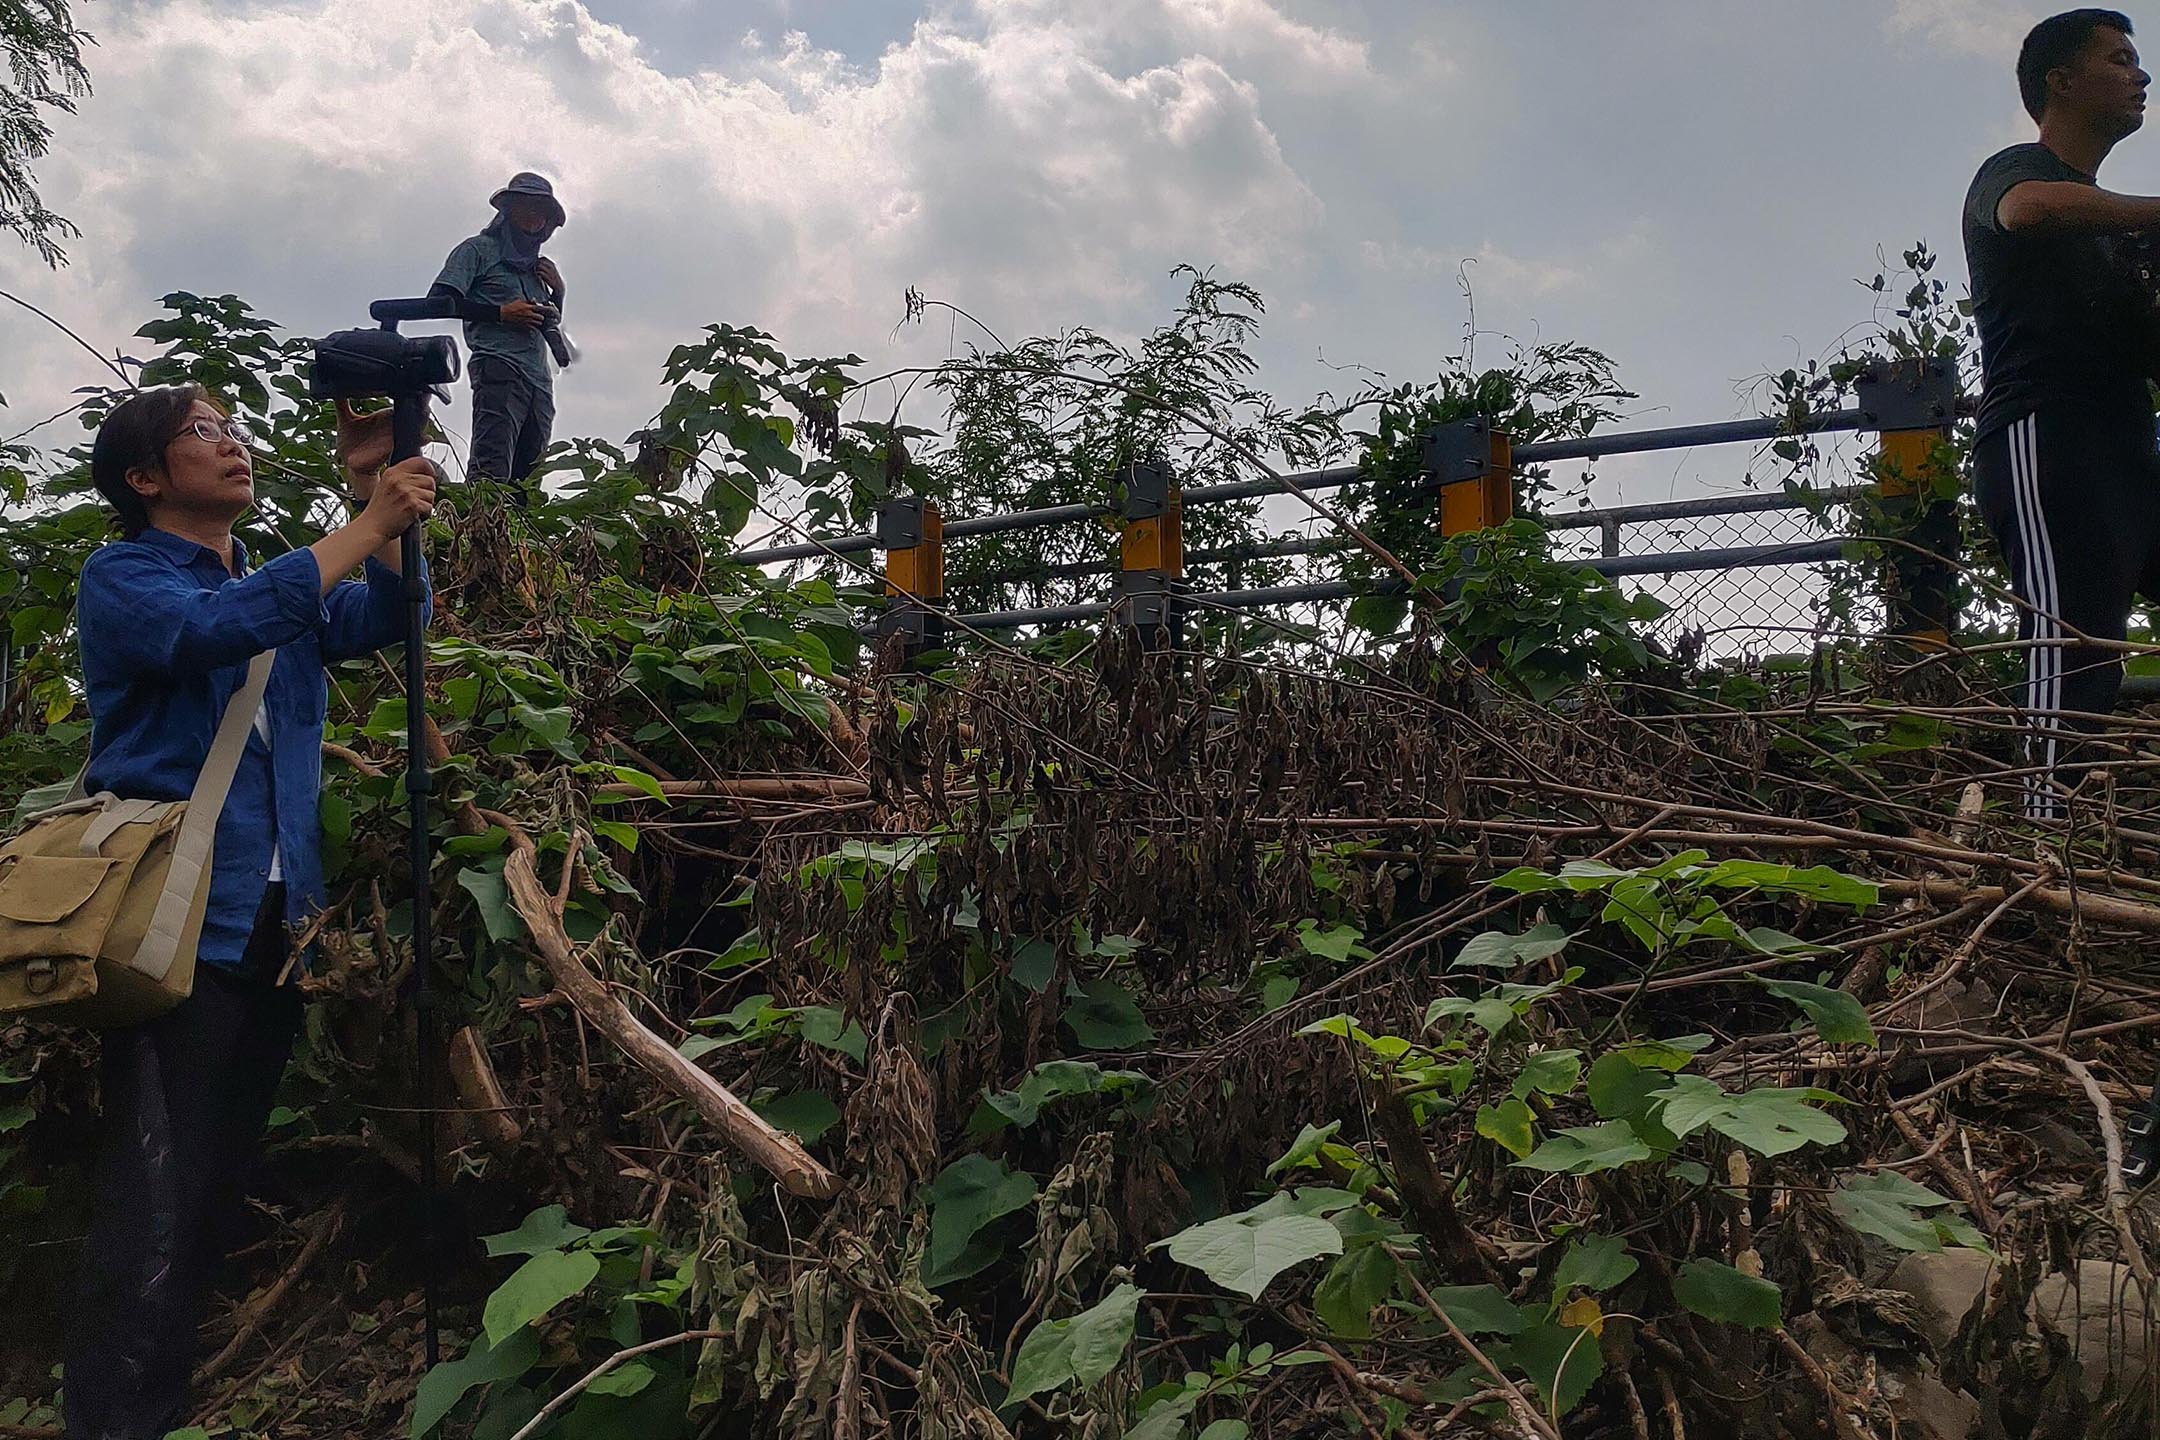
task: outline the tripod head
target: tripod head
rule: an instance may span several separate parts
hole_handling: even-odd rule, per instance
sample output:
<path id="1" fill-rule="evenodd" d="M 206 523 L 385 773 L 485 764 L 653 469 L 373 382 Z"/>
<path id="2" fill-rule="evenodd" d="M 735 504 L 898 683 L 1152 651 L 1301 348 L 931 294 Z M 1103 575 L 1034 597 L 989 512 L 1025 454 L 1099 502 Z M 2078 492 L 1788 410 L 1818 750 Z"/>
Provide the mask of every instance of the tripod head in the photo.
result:
<path id="1" fill-rule="evenodd" d="M 455 342 L 447 336 L 408 337 L 397 332 L 399 323 L 409 320 L 458 318 L 455 297 L 377 300 L 369 309 L 380 328 L 343 330 L 316 340 L 309 372 L 309 393 L 316 398 L 352 399 L 385 395 L 393 401 L 394 462 L 419 455 L 424 416 L 422 401 L 432 391 L 447 403 L 448 395 L 437 388 L 458 379 L 461 359 Z"/>

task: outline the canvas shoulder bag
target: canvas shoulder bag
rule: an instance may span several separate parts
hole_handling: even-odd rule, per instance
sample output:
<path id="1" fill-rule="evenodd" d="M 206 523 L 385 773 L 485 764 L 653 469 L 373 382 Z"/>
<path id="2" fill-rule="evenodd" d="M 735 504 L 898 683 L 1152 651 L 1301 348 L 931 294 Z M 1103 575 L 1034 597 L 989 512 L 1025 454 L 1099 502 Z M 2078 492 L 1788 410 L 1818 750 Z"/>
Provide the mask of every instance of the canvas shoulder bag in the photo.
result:
<path id="1" fill-rule="evenodd" d="M 252 659 L 244 682 L 228 703 L 190 797 L 185 801 L 127 800 L 106 792 L 84 797 L 81 776 L 69 801 L 29 816 L 18 833 L 0 844 L 0 1016 L 14 1015 L 102 1027 L 135 1024 L 168 1010 L 192 992 L 199 936 L 210 890 L 215 831 L 276 655 L 267 650 Z"/>

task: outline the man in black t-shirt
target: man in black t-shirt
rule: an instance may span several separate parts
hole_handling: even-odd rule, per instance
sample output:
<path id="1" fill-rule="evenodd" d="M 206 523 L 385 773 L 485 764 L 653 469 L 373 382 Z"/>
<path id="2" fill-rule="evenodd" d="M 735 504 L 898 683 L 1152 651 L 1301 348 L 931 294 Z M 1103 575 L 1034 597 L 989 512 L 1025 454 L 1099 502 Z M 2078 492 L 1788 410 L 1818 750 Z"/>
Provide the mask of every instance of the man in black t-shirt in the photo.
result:
<path id="1" fill-rule="evenodd" d="M 2091 728 L 2115 703 L 2121 686 L 2121 653 L 2079 639 L 2122 640 L 2135 596 L 2160 597 L 2160 472 L 2147 376 L 2155 373 L 2155 300 L 2135 258 L 2147 232 L 2160 232 L 2160 198 L 2118 195 L 2098 188 L 2094 173 L 2115 144 L 2142 126 L 2149 78 L 2140 67 L 2126 16 L 2089 8 L 2043 20 L 2026 38 L 2016 68 L 2024 104 L 2039 125 L 2039 142 L 2010 147 L 1983 163 L 1968 194 L 1962 223 L 1985 373 L 1975 452 L 1975 495 L 2004 552 L 2020 605 L 2020 637 L 2026 644 L 2025 704 L 2035 730 L 2028 814 L 2057 819 L 2077 778 L 2062 749 L 2064 727 Z"/>

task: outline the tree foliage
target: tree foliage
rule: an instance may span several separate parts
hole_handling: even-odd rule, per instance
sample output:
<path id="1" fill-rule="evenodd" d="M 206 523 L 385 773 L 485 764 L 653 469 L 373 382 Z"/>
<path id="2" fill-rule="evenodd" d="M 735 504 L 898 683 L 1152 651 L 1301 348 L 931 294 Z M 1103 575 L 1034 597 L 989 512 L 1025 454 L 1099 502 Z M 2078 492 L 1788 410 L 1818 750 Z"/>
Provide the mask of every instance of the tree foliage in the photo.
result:
<path id="1" fill-rule="evenodd" d="M 0 78 L 0 230 L 12 233 L 54 268 L 66 262 L 59 241 L 79 233 L 74 225 L 43 205 L 31 167 L 48 153 L 51 134 L 48 112 L 73 113 L 75 101 L 90 93 L 89 75 L 82 54 L 91 37 L 74 27 L 69 0 L 8 0 L 0 6 L 0 57 L 4 57 L 6 75 Z"/>

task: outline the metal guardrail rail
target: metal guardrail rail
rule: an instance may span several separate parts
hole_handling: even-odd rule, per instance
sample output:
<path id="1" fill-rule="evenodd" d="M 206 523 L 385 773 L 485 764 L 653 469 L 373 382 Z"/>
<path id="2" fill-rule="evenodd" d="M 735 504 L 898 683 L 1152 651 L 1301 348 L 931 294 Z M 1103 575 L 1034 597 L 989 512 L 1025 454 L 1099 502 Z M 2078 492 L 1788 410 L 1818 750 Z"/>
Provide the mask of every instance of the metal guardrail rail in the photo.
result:
<path id="1" fill-rule="evenodd" d="M 887 603 L 876 621 L 880 634 L 902 629 L 915 649 L 936 639 L 947 622 L 978 630 L 1078 623 L 1114 614 L 1141 628 L 1172 630 L 1194 608 L 1244 610 L 1400 591 L 1401 582 L 1337 580 L 1195 593 L 1186 582 L 1181 513 L 1191 507 L 1283 494 L 1336 490 L 1358 480 L 1362 467 L 1340 466 L 1180 490 L 1162 463 L 1143 463 L 1126 468 L 1123 507 L 1082 502 L 945 521 L 932 501 L 915 496 L 882 503 L 874 530 L 739 551 L 737 563 L 763 565 L 885 551 Z M 1511 518 L 1515 470 L 1553 462 L 1840 433 L 1877 432 L 1883 437 L 1884 482 L 1797 495 L 1784 493 L 1658 502 L 1539 517 L 1550 531 L 1600 531 L 1599 555 L 1565 559 L 1611 577 L 1664 576 L 1817 564 L 1841 558 L 1845 541 L 1813 538 L 1776 544 L 1717 545 L 1644 554 L 1622 554 L 1620 537 L 1627 527 L 1798 510 L 1875 493 L 1894 511 L 1902 497 L 1915 524 L 1940 509 L 1912 486 L 1960 409 L 1956 375 L 1945 361 L 1881 362 L 1859 378 L 1856 405 L 1836 411 L 1655 428 L 1517 445 L 1480 419 L 1439 427 L 1423 438 L 1424 467 L 1442 535 L 1464 534 Z M 1069 604 L 951 614 L 946 605 L 943 546 L 949 540 L 1107 519 L 1123 521 L 1119 562 L 1086 561 L 971 579 L 969 589 L 1015 582 L 1111 575 L 1117 584 L 1112 597 Z M 1208 562 L 1324 554 L 1349 547 L 1333 536 L 1284 538 L 1190 556 Z M 1947 633 L 1948 617 L 1916 612 L 1903 616 L 1903 629 Z"/>

